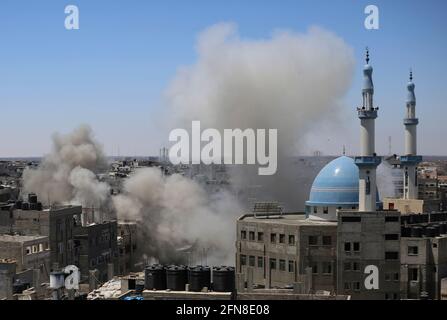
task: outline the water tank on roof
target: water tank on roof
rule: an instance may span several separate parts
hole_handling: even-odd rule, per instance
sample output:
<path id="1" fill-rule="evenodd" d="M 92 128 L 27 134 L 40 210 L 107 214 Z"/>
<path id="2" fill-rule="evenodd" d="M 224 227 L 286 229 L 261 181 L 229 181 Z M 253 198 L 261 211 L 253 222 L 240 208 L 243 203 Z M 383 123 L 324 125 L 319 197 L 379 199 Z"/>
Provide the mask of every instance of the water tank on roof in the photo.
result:
<path id="1" fill-rule="evenodd" d="M 413 226 L 415 227 L 411 227 L 411 237 L 422 237 L 423 232 L 423 228 L 418 226 Z"/>
<path id="2" fill-rule="evenodd" d="M 21 206 L 21 209 L 24 210 L 29 210 L 29 203 L 27 202 L 23 202 Z"/>
<path id="3" fill-rule="evenodd" d="M 235 288 L 235 271 L 234 267 L 222 266 L 218 267 L 213 267 L 213 290 L 217 292 L 233 292 Z"/>
<path id="4" fill-rule="evenodd" d="M 29 193 L 31 194 L 28 194 L 28 201 L 30 204 L 34 204 L 37 203 L 37 195 L 33 193 Z"/>
<path id="5" fill-rule="evenodd" d="M 169 266 L 166 270 L 166 285 L 167 289 L 173 290 L 176 291 L 184 291 L 187 283 L 187 268 L 184 266 L 177 266 L 173 265 L 175 266 Z"/>
<path id="6" fill-rule="evenodd" d="M 149 290 L 165 290 L 166 288 L 166 270 L 164 266 L 159 264 L 156 264 L 148 266 L 145 269 L 145 288 Z"/>
<path id="7" fill-rule="evenodd" d="M 209 267 L 205 266 L 194 266 L 188 268 L 188 279 L 189 287 L 190 291 L 194 291 L 197 292 L 201 291 L 204 287 L 210 288 L 211 276 L 211 271 Z"/>

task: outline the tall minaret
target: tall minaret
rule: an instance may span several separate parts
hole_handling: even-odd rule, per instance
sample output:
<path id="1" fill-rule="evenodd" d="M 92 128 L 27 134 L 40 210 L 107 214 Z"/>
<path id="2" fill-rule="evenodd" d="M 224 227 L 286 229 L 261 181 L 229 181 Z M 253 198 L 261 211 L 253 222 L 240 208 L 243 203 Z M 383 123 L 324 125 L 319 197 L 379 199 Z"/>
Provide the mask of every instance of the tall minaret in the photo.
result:
<path id="1" fill-rule="evenodd" d="M 366 52 L 366 64 L 363 70 L 364 79 L 362 92 L 363 102 L 362 107 L 357 108 L 358 114 L 361 124 L 361 132 L 360 137 L 361 153 L 359 157 L 355 157 L 355 162 L 359 169 L 359 211 L 375 211 L 377 199 L 376 170 L 377 166 L 381 163 L 381 158 L 375 155 L 375 121 L 379 107 L 373 107 L 373 100 L 374 88 L 372 78 L 373 69 L 369 63 L 369 52 L 367 47 Z"/>
<path id="2" fill-rule="evenodd" d="M 404 119 L 405 131 L 405 155 L 400 157 L 404 175 L 404 181 L 403 195 L 404 199 L 418 199 L 417 165 L 422 161 L 422 156 L 417 156 L 417 133 L 416 131 L 418 123 L 418 119 L 415 114 L 416 100 L 414 91 L 415 87 L 414 83 L 412 82 L 413 78 L 412 72 L 410 69 L 410 75 L 407 87 L 406 116 Z"/>

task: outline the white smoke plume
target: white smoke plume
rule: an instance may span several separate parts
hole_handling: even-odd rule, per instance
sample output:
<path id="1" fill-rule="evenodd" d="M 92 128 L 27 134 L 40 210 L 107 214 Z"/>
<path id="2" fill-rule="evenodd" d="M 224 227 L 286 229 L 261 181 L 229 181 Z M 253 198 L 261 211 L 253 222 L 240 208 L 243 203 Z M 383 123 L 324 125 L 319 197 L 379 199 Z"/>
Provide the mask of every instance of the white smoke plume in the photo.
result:
<path id="1" fill-rule="evenodd" d="M 206 260 L 208 264 L 234 263 L 235 222 L 237 215 L 241 215 L 241 209 L 228 193 L 222 192 L 211 198 L 200 185 L 190 179 L 177 174 L 164 177 L 158 168 L 146 168 L 138 170 L 124 182 L 124 188 L 123 193 L 113 198 L 118 217 L 141 221 L 145 240 L 144 251 L 149 258 L 155 258 L 166 263 L 199 261 L 199 254 L 202 262 Z M 179 249 L 189 246 L 193 247 L 191 251 L 194 256 L 187 256 L 191 253 L 181 253 Z"/>
<path id="2" fill-rule="evenodd" d="M 97 181 L 95 173 L 96 172 L 107 167 L 107 160 L 103 153 L 102 148 L 94 139 L 90 127 L 84 125 L 77 128 L 71 133 L 64 135 L 56 133 L 53 137 L 53 148 L 52 152 L 45 156 L 37 169 L 33 169 L 27 168 L 23 174 L 23 193 L 26 194 L 31 192 L 36 193 L 39 199 L 45 204 L 55 204 L 53 203 L 65 204 L 69 203 L 80 204 L 87 207 L 99 207 L 107 205 L 106 201 L 110 193 L 108 184 Z"/>
<path id="3" fill-rule="evenodd" d="M 332 33 L 316 27 L 312 28 L 307 33 L 297 33 L 285 31 L 277 31 L 270 38 L 257 40 L 243 39 L 238 36 L 236 26 L 230 23 L 222 23 L 210 27 L 199 36 L 197 44 L 198 59 L 195 64 L 180 69 L 166 92 L 168 118 L 171 128 L 190 128 L 192 120 L 201 120 L 202 129 L 215 128 L 221 131 L 227 128 L 278 129 L 278 170 L 276 175 L 259 177 L 254 166 L 232 168 L 236 171 L 233 182 L 243 189 L 258 185 L 265 193 L 256 195 L 258 200 L 279 200 L 291 209 L 302 208 L 307 193 L 297 190 L 298 184 L 290 156 L 296 155 L 303 142 L 303 137 L 311 131 L 318 131 L 321 125 L 332 125 L 339 121 L 338 116 L 343 115 L 342 100 L 350 85 L 354 67 L 353 50 L 341 39 Z"/>

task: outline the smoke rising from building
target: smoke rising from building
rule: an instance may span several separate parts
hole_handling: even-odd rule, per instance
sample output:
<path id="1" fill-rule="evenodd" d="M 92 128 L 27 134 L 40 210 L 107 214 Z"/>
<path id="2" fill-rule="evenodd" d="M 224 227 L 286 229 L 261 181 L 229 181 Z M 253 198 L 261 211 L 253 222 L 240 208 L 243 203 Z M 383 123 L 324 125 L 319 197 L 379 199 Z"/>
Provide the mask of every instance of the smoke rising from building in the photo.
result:
<path id="1" fill-rule="evenodd" d="M 93 137 L 92 130 L 87 125 L 82 125 L 69 134 L 63 135 L 57 133 L 53 135 L 53 150 L 45 156 L 37 169 L 27 168 L 23 174 L 23 190 L 24 194 L 31 192 L 36 193 L 41 201 L 46 205 L 57 203 L 62 204 L 73 203 L 80 204 L 86 207 L 94 207 L 99 208 L 107 205 L 107 200 L 110 193 L 109 186 L 105 183 L 98 181 L 94 172 L 107 168 L 107 160 L 102 150 L 101 146 Z"/>
<path id="2" fill-rule="evenodd" d="M 221 131 L 228 128 L 278 129 L 278 170 L 275 176 L 258 177 L 256 169 L 248 166 L 233 167 L 233 183 L 239 184 L 240 189 L 247 189 L 248 184 L 261 186 L 255 197 L 260 200 L 278 199 L 291 209 L 301 209 L 307 193 L 296 190 L 297 182 L 292 170 L 292 156 L 297 154 L 304 136 L 311 131 L 318 130 L 318 126 L 327 123 L 335 123 L 342 112 L 342 100 L 350 85 L 354 67 L 353 52 L 344 41 L 333 34 L 320 28 L 312 28 L 307 32 L 302 34 L 278 30 L 270 39 L 250 40 L 239 38 L 235 24 L 221 23 L 210 27 L 199 36 L 197 44 L 198 59 L 195 64 L 180 69 L 166 91 L 167 110 L 169 115 L 167 120 L 171 128 L 190 128 L 192 120 L 200 119 L 203 128 L 215 128 Z"/>
<path id="3" fill-rule="evenodd" d="M 145 253 L 150 257 L 156 258 L 165 263 L 184 262 L 189 259 L 197 261 L 206 257 L 207 262 L 211 264 L 220 263 L 231 263 L 234 258 L 234 222 L 236 217 L 241 214 L 241 209 L 231 195 L 225 192 L 220 192 L 210 197 L 200 185 L 190 179 L 177 174 L 164 177 L 158 168 L 145 168 L 138 170 L 125 181 L 123 193 L 113 199 L 118 217 L 141 221 L 145 240 Z M 179 249 L 191 246 L 191 250 L 186 250 L 182 253 Z M 197 255 L 191 258 L 189 251 Z M 202 255 L 199 260 L 198 255 Z"/>

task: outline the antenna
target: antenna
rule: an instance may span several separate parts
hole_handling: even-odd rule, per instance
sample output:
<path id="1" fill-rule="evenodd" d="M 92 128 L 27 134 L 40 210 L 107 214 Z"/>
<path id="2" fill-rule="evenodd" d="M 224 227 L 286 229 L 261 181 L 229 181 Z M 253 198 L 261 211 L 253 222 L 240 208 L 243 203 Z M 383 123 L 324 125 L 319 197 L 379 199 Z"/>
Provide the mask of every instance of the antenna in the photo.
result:
<path id="1" fill-rule="evenodd" d="M 388 138 L 388 148 L 389 146 L 388 154 L 391 155 L 392 153 L 392 138 L 390 135 Z"/>

